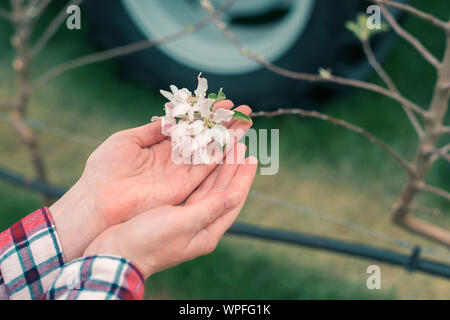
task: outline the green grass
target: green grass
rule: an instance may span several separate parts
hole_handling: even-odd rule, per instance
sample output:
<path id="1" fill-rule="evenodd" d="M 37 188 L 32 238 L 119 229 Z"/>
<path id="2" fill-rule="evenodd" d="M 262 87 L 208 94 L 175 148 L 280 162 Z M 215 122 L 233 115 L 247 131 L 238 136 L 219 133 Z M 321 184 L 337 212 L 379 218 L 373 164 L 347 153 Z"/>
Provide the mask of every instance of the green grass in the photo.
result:
<path id="1" fill-rule="evenodd" d="M 440 278 L 417 274 L 408 274 L 404 270 L 382 264 L 382 291 L 371 292 L 365 288 L 366 267 L 377 262 L 363 260 L 301 248 L 227 236 L 213 254 L 168 270 L 150 278 L 147 287 L 147 298 L 255 298 L 278 299 L 431 298 L 450 299 L 448 282 Z M 257 119 L 255 128 L 280 128 L 280 173 L 275 176 L 257 176 L 253 189 L 343 218 L 354 221 L 424 246 L 436 246 L 432 243 L 408 233 L 390 224 L 391 207 L 407 177 L 386 154 L 363 138 L 345 130 L 317 120 L 286 117 L 270 119 Z M 145 123 L 154 114 L 160 114 L 163 100 L 156 92 L 137 84 L 122 80 L 118 75 L 118 65 L 115 60 L 81 69 L 63 75 L 35 94 L 31 102 L 30 115 L 78 134 L 102 140 L 115 131 Z M 399 105 L 388 99 L 363 91 L 353 91 L 323 106 L 323 111 L 364 127 L 385 140 L 395 149 L 411 157 L 414 152 L 416 138 Z M 390 244 L 322 221 L 316 218 L 302 215 L 250 198 L 240 217 L 241 221 L 334 237 L 394 249 Z M 401 91 L 422 106 L 428 105 L 435 78 L 433 71 L 406 43 L 399 41 L 384 64 Z M 47 134 L 39 134 L 53 183 L 63 186 L 72 185 L 81 172 L 85 161 L 92 148 L 66 141 Z M 33 73 L 38 76 L 51 65 L 95 50 L 85 40 L 84 32 L 65 32 L 58 34 L 37 61 Z M 41 205 L 37 195 L 0 182 L 0 229 L 5 228 L 20 218 Z M 8 126 L 0 122 L 0 166 L 30 176 L 32 171 L 24 149 Z M 7 97 L 14 88 L 10 63 L 13 54 L 9 48 L 9 29 L 0 23 L 0 75 L 0 98 Z M 441 56 L 443 48 L 443 36 L 433 29 L 414 19 L 406 19 L 406 28 L 419 36 L 435 55 Z M 450 5 L 444 1 L 417 1 L 413 4 L 446 20 Z M 437 163 L 430 177 L 429 182 L 450 189 L 450 172 L 442 161 Z M 421 198 L 422 202 L 437 206 L 448 213 L 450 205 L 430 196 Z M 450 229 L 449 216 L 439 217 L 419 216 Z M 379 82 L 375 76 L 370 81 Z"/>

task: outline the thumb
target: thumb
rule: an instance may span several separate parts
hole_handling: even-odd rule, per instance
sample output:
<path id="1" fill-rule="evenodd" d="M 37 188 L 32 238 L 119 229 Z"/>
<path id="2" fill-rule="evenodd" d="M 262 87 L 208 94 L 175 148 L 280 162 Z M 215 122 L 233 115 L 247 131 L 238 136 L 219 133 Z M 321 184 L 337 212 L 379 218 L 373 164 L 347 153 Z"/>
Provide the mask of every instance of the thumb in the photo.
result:
<path id="1" fill-rule="evenodd" d="M 232 210 L 239 205 L 242 199 L 241 195 L 236 192 L 222 192 L 207 196 L 203 199 L 184 207 L 187 211 L 186 216 L 187 214 L 190 228 L 197 232 L 205 228 L 221 216 Z"/>

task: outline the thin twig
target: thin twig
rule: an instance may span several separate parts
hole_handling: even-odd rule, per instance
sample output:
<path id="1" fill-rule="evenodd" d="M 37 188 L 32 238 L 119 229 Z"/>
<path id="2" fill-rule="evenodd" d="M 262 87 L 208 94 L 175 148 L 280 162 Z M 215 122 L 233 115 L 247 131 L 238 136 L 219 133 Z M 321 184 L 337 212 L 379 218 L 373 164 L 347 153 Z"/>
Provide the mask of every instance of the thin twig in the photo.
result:
<path id="1" fill-rule="evenodd" d="M 318 75 L 304 73 L 292 71 L 275 65 L 266 60 L 259 55 L 251 53 L 247 48 L 240 43 L 232 32 L 222 20 L 214 19 L 217 26 L 223 33 L 227 39 L 237 47 L 242 55 L 258 63 L 267 69 L 282 76 L 297 80 L 302 80 L 312 82 L 317 82 L 330 83 L 354 87 L 359 88 L 378 93 L 401 103 L 401 104 L 423 116 L 426 116 L 426 111 L 411 101 L 399 94 L 372 83 L 352 79 L 330 75 L 325 77 Z M 211 14 L 215 11 L 214 7 L 209 0 L 202 0 L 201 4 L 206 11 Z"/>
<path id="2" fill-rule="evenodd" d="M 428 13 L 422 11 L 412 6 L 407 4 L 394 1 L 386 0 L 368 0 L 375 3 L 379 5 L 384 5 L 401 10 L 412 15 L 430 23 L 435 26 L 440 28 L 444 30 L 450 30 L 450 24 L 443 21 Z"/>
<path id="3" fill-rule="evenodd" d="M 364 40 L 366 41 L 362 41 L 362 46 L 369 63 L 390 90 L 398 94 L 400 94 L 391 77 L 387 73 L 378 61 L 370 45 L 369 40 Z M 412 111 L 403 104 L 402 107 L 415 130 L 419 137 L 419 138 L 423 136 L 423 130 L 419 122 Z"/>
<path id="4" fill-rule="evenodd" d="M 40 88 L 48 82 L 63 73 L 76 68 L 131 54 L 136 52 L 149 49 L 155 46 L 162 45 L 176 40 L 185 36 L 201 30 L 213 21 L 217 19 L 233 5 L 236 0 L 228 0 L 214 14 L 207 17 L 174 33 L 164 37 L 156 39 L 150 39 L 137 42 L 127 45 L 110 49 L 100 52 L 91 54 L 60 64 L 44 74 L 34 81 L 33 89 L 36 90 Z"/>
<path id="5" fill-rule="evenodd" d="M 31 52 L 32 57 L 37 56 L 57 31 L 66 18 L 66 8 L 71 5 L 80 5 L 84 0 L 71 0 L 71 2 L 64 7 L 56 16 L 48 26 L 47 28 L 41 36 L 37 41 L 33 48 Z"/>
<path id="6" fill-rule="evenodd" d="M 433 163 L 437 160 L 441 158 L 442 158 L 450 162 L 450 152 L 449 154 L 450 148 L 450 144 L 447 145 L 440 149 L 436 149 L 431 159 L 431 160 Z"/>
<path id="7" fill-rule="evenodd" d="M 417 186 L 418 188 L 419 189 L 426 192 L 432 193 L 436 195 L 440 196 L 450 201 L 450 193 L 445 190 L 442 189 L 437 187 L 424 184 L 421 184 Z"/>
<path id="8" fill-rule="evenodd" d="M 340 119 L 327 115 L 321 113 L 316 111 L 310 111 L 302 109 L 278 109 L 277 111 L 273 111 L 269 112 L 265 111 L 255 112 L 250 115 L 253 117 L 271 117 L 290 114 L 299 115 L 303 117 L 308 117 L 320 119 L 345 128 L 349 130 L 357 133 L 365 137 L 378 146 L 386 152 L 399 163 L 399 165 L 405 169 L 411 174 L 413 173 L 413 169 L 410 163 L 408 162 L 400 155 L 386 144 L 386 143 L 363 128 L 350 123 L 344 120 Z"/>
<path id="9" fill-rule="evenodd" d="M 30 2 L 26 10 L 30 13 L 35 17 L 39 16 L 44 12 L 47 7 L 53 0 L 35 0 L 31 2 Z"/>
<path id="10" fill-rule="evenodd" d="M 430 52 L 424 46 L 417 38 L 413 36 L 402 27 L 399 24 L 389 11 L 388 11 L 384 5 L 380 5 L 381 10 L 384 16 L 390 25 L 398 35 L 413 46 L 425 59 L 437 69 L 441 67 L 440 61 Z"/>
<path id="11" fill-rule="evenodd" d="M 445 145 L 445 146 L 441 148 L 441 152 L 443 153 L 447 153 L 450 152 L 450 144 L 449 144 Z"/>

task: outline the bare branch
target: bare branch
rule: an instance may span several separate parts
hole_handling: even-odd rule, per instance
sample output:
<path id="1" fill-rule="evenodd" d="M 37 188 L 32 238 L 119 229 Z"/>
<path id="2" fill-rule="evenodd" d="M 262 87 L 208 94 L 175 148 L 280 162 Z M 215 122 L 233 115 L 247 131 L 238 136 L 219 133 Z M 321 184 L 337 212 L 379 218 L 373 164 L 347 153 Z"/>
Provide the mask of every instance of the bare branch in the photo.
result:
<path id="1" fill-rule="evenodd" d="M 440 149 L 435 150 L 435 151 L 431 159 L 432 162 L 434 162 L 440 158 L 446 159 L 449 163 L 450 161 L 450 144 L 447 145 Z"/>
<path id="2" fill-rule="evenodd" d="M 57 31 L 61 25 L 65 21 L 66 15 L 66 8 L 71 5 L 80 5 L 84 0 L 71 0 L 70 3 L 65 6 L 56 16 L 48 26 L 47 28 L 41 36 L 37 41 L 31 52 L 32 57 L 36 57 L 44 47 Z"/>
<path id="3" fill-rule="evenodd" d="M 450 126 L 445 126 L 441 128 L 441 133 L 444 134 L 449 134 L 450 132 Z"/>
<path id="4" fill-rule="evenodd" d="M 445 145 L 445 146 L 441 148 L 441 152 L 443 153 L 447 153 L 450 152 L 450 144 L 449 144 Z"/>
<path id="5" fill-rule="evenodd" d="M 357 133 L 368 139 L 386 152 L 399 163 L 399 165 L 405 169 L 411 174 L 413 173 L 413 169 L 410 163 L 405 160 L 402 156 L 392 149 L 383 141 L 366 130 L 348 122 L 344 120 L 323 114 L 316 111 L 310 111 L 302 109 L 278 109 L 280 110 L 269 112 L 262 111 L 258 112 L 255 112 L 250 115 L 253 117 L 271 117 L 290 114 L 299 115 L 303 117 L 308 117 L 320 119 L 345 128 L 349 130 Z"/>
<path id="6" fill-rule="evenodd" d="M 411 216 L 407 216 L 400 220 L 394 220 L 394 222 L 411 232 L 420 235 L 445 246 L 450 249 L 450 233 L 449 231 L 424 221 Z"/>
<path id="7" fill-rule="evenodd" d="M 363 49 L 368 60 L 370 64 L 391 91 L 400 94 L 399 90 L 397 88 L 391 78 L 384 69 L 378 61 L 370 45 L 369 40 L 366 40 L 362 42 Z M 423 135 L 423 130 L 419 122 L 412 111 L 404 105 L 401 105 L 411 123 L 417 133 L 420 139 Z"/>
<path id="8" fill-rule="evenodd" d="M 441 67 L 440 61 L 429 52 L 417 38 L 413 36 L 402 27 L 399 24 L 389 11 L 388 11 L 384 5 L 380 5 L 381 10 L 384 16 L 388 22 L 397 34 L 414 47 L 425 59 L 437 69 Z"/>
<path id="9" fill-rule="evenodd" d="M 55 67 L 35 80 L 33 87 L 34 90 L 38 89 L 54 78 L 70 70 L 87 65 L 104 61 L 134 53 L 140 51 L 149 49 L 155 46 L 162 45 L 171 42 L 200 30 L 222 15 L 226 11 L 232 6 L 236 0 L 229 0 L 224 3 L 218 11 L 214 12 L 214 15 L 211 15 L 170 35 L 161 38 L 145 40 L 119 47 L 114 48 L 100 52 L 87 55 L 61 64 Z"/>
<path id="10" fill-rule="evenodd" d="M 34 0 L 30 2 L 26 9 L 29 13 L 30 14 L 35 17 L 39 16 L 44 12 L 47 7 L 53 0 Z"/>
<path id="11" fill-rule="evenodd" d="M 399 94 L 386 89 L 380 86 L 370 83 L 362 81 L 340 77 L 332 75 L 325 77 L 318 75 L 296 72 L 274 65 L 259 55 L 251 53 L 246 47 L 242 45 L 225 23 L 216 18 L 214 21 L 217 26 L 223 33 L 227 39 L 237 47 L 242 55 L 258 63 L 274 73 L 297 80 L 302 80 L 312 82 L 318 82 L 331 83 L 359 88 L 378 93 L 385 96 L 389 97 L 425 117 L 426 112 L 420 107 Z M 205 10 L 212 15 L 216 11 L 210 0 L 202 0 L 201 3 Z"/>
<path id="12" fill-rule="evenodd" d="M 445 190 L 442 189 L 437 187 L 424 184 L 420 184 L 417 186 L 419 190 L 425 191 L 442 197 L 450 201 L 450 193 Z"/>
<path id="13" fill-rule="evenodd" d="M 19 110 L 12 112 L 10 119 L 10 123 L 17 133 L 27 148 L 36 174 L 36 178 L 43 183 L 48 183 L 48 178 L 44 162 L 44 159 L 40 150 L 38 139 L 33 131 L 25 122 L 23 116 Z M 51 197 L 45 196 L 44 201 L 46 205 L 50 205 L 51 201 Z"/>
<path id="14" fill-rule="evenodd" d="M 398 9 L 405 12 L 410 14 L 427 22 L 431 23 L 431 24 L 444 30 L 450 30 L 450 24 L 443 21 L 428 13 L 426 13 L 412 6 L 407 4 L 394 1 L 386 0 L 368 0 L 375 3 L 379 5 L 383 5 Z"/>

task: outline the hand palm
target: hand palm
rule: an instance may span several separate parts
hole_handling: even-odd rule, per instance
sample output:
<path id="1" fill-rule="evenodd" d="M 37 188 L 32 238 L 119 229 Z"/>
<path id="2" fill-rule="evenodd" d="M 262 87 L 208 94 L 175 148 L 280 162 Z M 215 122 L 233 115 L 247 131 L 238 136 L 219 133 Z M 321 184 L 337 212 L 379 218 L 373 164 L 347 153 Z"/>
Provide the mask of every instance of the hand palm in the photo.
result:
<path id="1" fill-rule="evenodd" d="M 96 201 L 95 206 L 106 225 L 113 225 L 127 220 L 137 214 L 164 205 L 174 205 L 178 204 L 188 197 L 201 183 L 216 166 L 217 164 L 199 165 L 175 164 L 171 158 L 171 145 L 169 140 L 160 134 L 160 123 L 154 123 L 139 128 L 123 131 L 112 136 L 107 140 L 92 154 L 87 163 L 83 180 L 88 189 L 95 194 Z M 246 132 L 251 125 L 243 122 L 237 122 L 228 124 L 234 129 L 241 129 Z M 244 105 L 236 109 L 249 115 L 252 110 Z M 232 108 L 232 102 L 225 101 L 215 107 Z"/>

